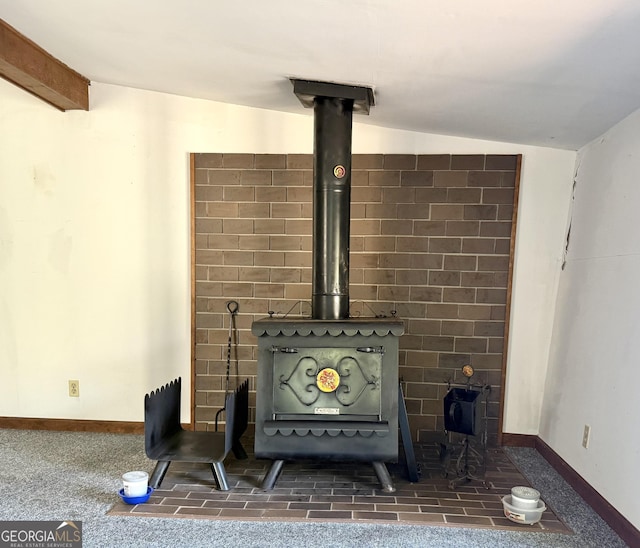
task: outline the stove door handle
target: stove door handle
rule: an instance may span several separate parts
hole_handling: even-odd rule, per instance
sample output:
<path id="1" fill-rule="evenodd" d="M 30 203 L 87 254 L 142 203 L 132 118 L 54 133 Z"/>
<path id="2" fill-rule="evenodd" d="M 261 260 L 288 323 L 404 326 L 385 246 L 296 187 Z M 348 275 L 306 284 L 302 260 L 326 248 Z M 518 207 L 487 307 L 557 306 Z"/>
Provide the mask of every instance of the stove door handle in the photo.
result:
<path id="1" fill-rule="evenodd" d="M 285 347 L 272 346 L 270 350 L 274 353 L 279 353 L 277 352 L 284 353 L 298 353 L 298 349 L 297 348 Z"/>
<path id="2" fill-rule="evenodd" d="M 384 349 L 383 345 L 378 347 L 358 347 L 357 350 L 358 352 L 369 353 L 373 353 L 384 354 Z"/>

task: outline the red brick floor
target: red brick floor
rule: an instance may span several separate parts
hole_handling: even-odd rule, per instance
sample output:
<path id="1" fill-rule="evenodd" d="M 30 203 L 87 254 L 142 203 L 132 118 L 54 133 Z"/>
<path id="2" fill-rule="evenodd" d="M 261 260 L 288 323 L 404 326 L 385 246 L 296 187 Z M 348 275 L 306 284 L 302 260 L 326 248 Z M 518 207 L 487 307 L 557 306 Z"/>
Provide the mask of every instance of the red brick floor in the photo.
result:
<path id="1" fill-rule="evenodd" d="M 209 466 L 204 464 L 172 463 L 162 484 L 143 505 L 127 505 L 119 499 L 108 513 L 112 515 L 136 515 L 184 518 L 283 521 L 340 521 L 492 528 L 507 530 L 573 533 L 548 506 L 539 522 L 533 525 L 516 524 L 505 517 L 501 497 L 510 493 L 511 486 L 530 485 L 502 450 L 490 449 L 487 456 L 486 488 L 481 481 L 473 480 L 450 488 L 451 475 L 445 477 L 436 446 L 416 446 L 416 457 L 420 470 L 420 482 L 409 483 L 404 467 L 400 464 L 388 466 L 397 492 L 389 494 L 383 492 L 371 465 L 364 463 L 287 462 L 274 488 L 268 492 L 261 488 L 261 481 L 269 465 L 268 461 L 256 460 L 251 453 L 248 460 L 238 461 L 230 454 L 225 464 L 231 491 L 217 491 Z M 253 440 L 246 440 L 244 446 L 249 452 Z"/>

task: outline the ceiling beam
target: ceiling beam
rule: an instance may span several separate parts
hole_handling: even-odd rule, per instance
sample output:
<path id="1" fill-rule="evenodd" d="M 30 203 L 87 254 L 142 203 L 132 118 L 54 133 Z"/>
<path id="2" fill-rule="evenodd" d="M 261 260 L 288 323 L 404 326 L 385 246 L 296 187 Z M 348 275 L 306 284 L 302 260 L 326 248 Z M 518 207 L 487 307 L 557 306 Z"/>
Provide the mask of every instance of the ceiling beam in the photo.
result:
<path id="1" fill-rule="evenodd" d="M 48 53 L 5 22 L 0 18 L 0 76 L 57 108 L 63 111 L 70 110 L 89 110 L 89 94 L 88 89 L 90 82 L 87 78 L 74 71 Z"/>

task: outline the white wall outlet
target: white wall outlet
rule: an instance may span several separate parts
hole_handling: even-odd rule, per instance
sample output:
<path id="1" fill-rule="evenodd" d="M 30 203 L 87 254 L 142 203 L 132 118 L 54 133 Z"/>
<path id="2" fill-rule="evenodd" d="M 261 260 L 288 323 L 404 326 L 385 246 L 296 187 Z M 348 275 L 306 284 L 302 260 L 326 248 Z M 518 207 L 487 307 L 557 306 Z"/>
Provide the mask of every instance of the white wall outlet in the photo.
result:
<path id="1" fill-rule="evenodd" d="M 589 444 L 590 436 L 590 426 L 585 424 L 583 432 L 582 445 L 585 449 L 588 448 Z"/>
<path id="2" fill-rule="evenodd" d="M 79 381 L 77 380 L 69 380 L 68 382 L 68 386 L 69 396 L 72 397 L 79 397 Z"/>

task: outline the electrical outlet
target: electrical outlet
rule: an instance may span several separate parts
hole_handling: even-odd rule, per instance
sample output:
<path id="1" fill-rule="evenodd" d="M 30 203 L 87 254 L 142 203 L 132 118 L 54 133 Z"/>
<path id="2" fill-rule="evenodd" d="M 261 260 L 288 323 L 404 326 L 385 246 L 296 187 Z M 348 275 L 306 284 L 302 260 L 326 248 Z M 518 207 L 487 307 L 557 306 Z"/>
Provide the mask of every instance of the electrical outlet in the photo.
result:
<path id="1" fill-rule="evenodd" d="M 69 380 L 68 383 L 69 396 L 72 397 L 79 397 L 79 381 L 77 380 Z"/>
<path id="2" fill-rule="evenodd" d="M 582 442 L 582 446 L 586 449 L 587 449 L 589 445 L 590 435 L 590 426 L 585 424 L 584 428 Z"/>

